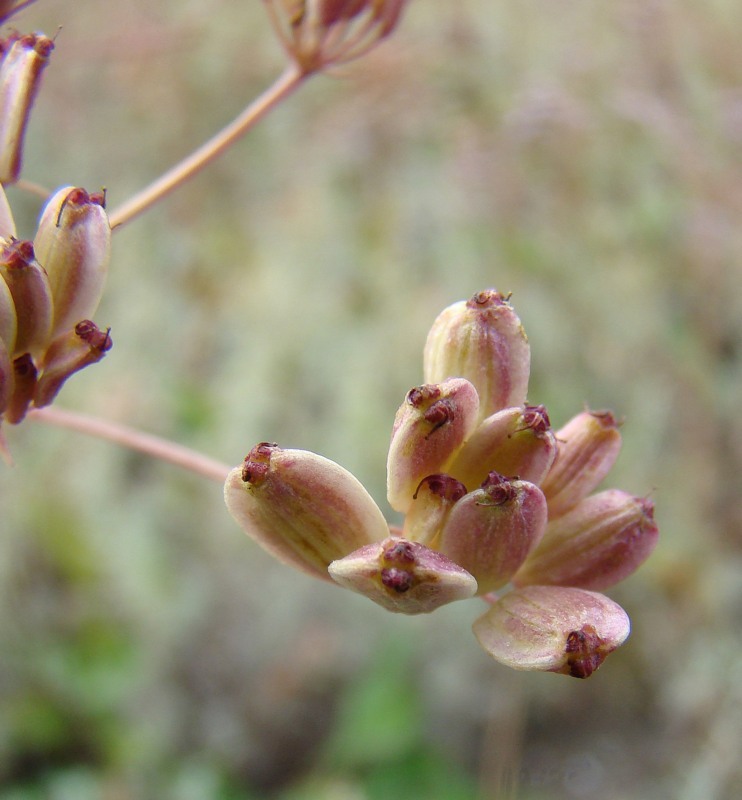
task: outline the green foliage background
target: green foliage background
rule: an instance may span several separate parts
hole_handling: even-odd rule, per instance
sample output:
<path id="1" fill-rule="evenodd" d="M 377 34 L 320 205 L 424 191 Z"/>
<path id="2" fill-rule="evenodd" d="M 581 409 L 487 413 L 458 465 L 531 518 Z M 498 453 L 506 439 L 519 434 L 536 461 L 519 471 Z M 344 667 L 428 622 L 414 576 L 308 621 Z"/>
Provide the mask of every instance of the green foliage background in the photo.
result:
<path id="1" fill-rule="evenodd" d="M 245 539 L 224 509 L 219 487 L 105 443 L 28 423 L 8 433 L 17 465 L 0 475 L 0 799 L 5 800 L 236 799 L 371 800 L 378 798 L 734 798 L 742 791 L 739 721 L 742 710 L 742 554 L 740 372 L 742 337 L 742 65 L 739 58 L 742 6 L 735 0 L 553 0 L 417 2 L 389 43 L 333 77 L 316 77 L 218 163 L 144 217 L 116 233 L 110 282 L 96 320 L 114 329 L 111 355 L 66 385 L 58 404 L 163 434 L 236 465 L 257 440 L 316 450 L 348 467 L 383 503 L 385 454 L 392 417 L 406 390 L 421 381 L 421 349 L 429 324 L 444 306 L 489 286 L 510 292 L 531 340 L 534 362 L 530 401 L 546 404 L 557 427 L 584 405 L 610 407 L 626 418 L 624 451 L 609 483 L 656 500 L 661 546 L 641 571 L 611 592 L 633 617 L 633 637 L 589 682 L 511 673 L 481 652 L 468 627 L 480 609 L 472 602 L 448 607 L 427 618 L 397 619 L 363 600 L 290 572 Z M 41 0 L 16 21 L 20 28 L 61 29 L 30 127 L 24 175 L 45 185 L 107 186 L 112 209 L 229 120 L 282 70 L 283 58 L 259 2 Z M 32 236 L 39 204 L 31 195 L 9 189 L 21 236 Z"/>

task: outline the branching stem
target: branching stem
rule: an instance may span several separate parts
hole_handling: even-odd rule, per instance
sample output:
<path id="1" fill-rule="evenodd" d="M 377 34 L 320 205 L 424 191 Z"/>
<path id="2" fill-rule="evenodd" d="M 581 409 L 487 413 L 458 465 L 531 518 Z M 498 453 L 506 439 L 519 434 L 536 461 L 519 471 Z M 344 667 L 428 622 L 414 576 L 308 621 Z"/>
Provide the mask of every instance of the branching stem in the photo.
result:
<path id="1" fill-rule="evenodd" d="M 29 411 L 28 419 L 54 426 L 69 429 L 113 442 L 120 445 L 170 463 L 221 484 L 226 480 L 230 467 L 199 452 L 154 435 L 145 433 L 120 424 L 76 412 L 50 407 Z"/>
<path id="2" fill-rule="evenodd" d="M 260 120 L 263 116 L 296 90 L 308 75 L 293 63 L 285 71 L 278 80 L 244 109 L 242 113 L 215 135 L 188 156 L 116 209 L 109 216 L 112 229 L 116 229 L 142 213 L 199 172 L 215 160 L 238 140 Z"/>

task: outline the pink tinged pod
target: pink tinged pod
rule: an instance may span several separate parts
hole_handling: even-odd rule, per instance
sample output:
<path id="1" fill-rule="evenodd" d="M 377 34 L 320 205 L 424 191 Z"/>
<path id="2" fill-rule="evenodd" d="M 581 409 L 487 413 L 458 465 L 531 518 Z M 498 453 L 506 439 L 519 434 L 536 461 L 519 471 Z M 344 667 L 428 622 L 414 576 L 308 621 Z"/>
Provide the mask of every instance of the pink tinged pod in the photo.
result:
<path id="1" fill-rule="evenodd" d="M 12 395 L 14 382 L 14 374 L 13 365 L 7 348 L 3 339 L 0 336 L 0 423 L 2 420 L 2 416 Z"/>
<path id="2" fill-rule="evenodd" d="M 474 386 L 465 379 L 453 378 L 438 384 L 429 384 L 414 388 L 408 393 L 395 418 L 387 463 L 387 494 L 390 505 L 396 510 L 405 513 L 411 508 L 414 494 L 423 479 L 430 475 L 443 472 L 476 425 L 479 401 Z"/>
<path id="3" fill-rule="evenodd" d="M 16 231 L 11 209 L 2 185 L 0 183 L 0 239 L 5 239 L 14 238 Z"/>
<path id="4" fill-rule="evenodd" d="M 469 300 L 456 303 L 445 309 L 435 321 L 428 335 L 424 350 L 424 376 L 426 382 L 435 383 L 450 377 L 465 377 L 476 387 L 480 400 L 480 420 L 504 408 L 524 405 L 526 399 L 530 367 L 530 349 L 526 335 L 518 317 L 505 296 L 495 290 L 486 290 L 476 294 Z"/>
<path id="5" fill-rule="evenodd" d="M 621 445 L 621 438 L 616 419 L 611 411 L 584 411 L 577 415 L 555 434 L 557 441 L 557 458 L 541 485 L 548 502 L 550 520 L 564 513 L 593 491 L 607 475 L 617 459 Z"/>
<path id="6" fill-rule="evenodd" d="M 478 486 L 492 470 L 507 476 L 515 476 L 538 485 L 544 479 L 555 459 L 557 450 L 556 439 L 550 428 L 549 419 L 544 406 L 528 406 L 507 408 L 493 414 L 480 424 L 450 466 L 449 472 L 468 486 Z"/>
<path id="7" fill-rule="evenodd" d="M 0 339 L 4 344 L 5 348 L 9 354 L 13 353 L 15 349 L 16 336 L 17 330 L 17 318 L 15 306 L 10 290 L 4 279 L 0 275 Z"/>
<path id="8" fill-rule="evenodd" d="M 67 379 L 85 367 L 101 360 L 112 346 L 112 342 L 109 329 L 102 331 L 91 320 L 82 320 L 70 331 L 64 333 L 52 342 L 44 357 L 41 375 L 34 390 L 33 403 L 38 408 L 48 405 L 53 401 Z"/>
<path id="9" fill-rule="evenodd" d="M 653 517 L 654 505 L 649 499 L 635 497 L 621 490 L 608 490 L 586 498 L 559 518 L 548 523 L 544 537 L 514 578 L 515 585 L 539 584 L 569 586 L 592 590 L 603 590 L 628 577 L 649 557 L 658 540 L 658 529 Z"/>
<path id="10" fill-rule="evenodd" d="M 4 280 L 10 291 L 16 311 L 17 331 L 13 355 L 20 355 L 29 352 L 34 356 L 39 356 L 45 349 L 49 342 L 52 316 L 52 299 L 48 278 L 44 270 L 35 259 L 33 244 L 29 241 L 9 240 L 2 248 L 0 255 L 0 277 Z"/>
<path id="11" fill-rule="evenodd" d="M 5 406 L 4 418 L 11 424 L 19 424 L 24 418 L 33 398 L 37 380 L 37 369 L 30 354 L 26 353 L 13 360 L 12 391 Z"/>
<path id="12" fill-rule="evenodd" d="M 403 9 L 409 0 L 372 0 L 375 7 L 375 16 L 380 24 L 380 35 L 382 38 L 387 36 L 394 30 L 400 19 Z"/>
<path id="13" fill-rule="evenodd" d="M 241 466 L 231 471 L 225 485 L 225 502 L 230 513 L 248 535 L 279 560 L 315 577 L 330 580 L 326 569 L 330 563 L 366 544 L 386 538 L 390 532 L 381 511 L 365 489 L 354 476 L 334 462 L 308 451 L 283 449 L 274 444 L 260 443 L 252 449 Z"/>
<path id="14" fill-rule="evenodd" d="M 413 502 L 405 516 L 403 532 L 404 538 L 421 543 L 429 547 L 435 547 L 438 536 L 455 504 L 468 493 L 464 484 L 445 474 L 435 474 L 428 476 L 422 480 L 413 496 Z"/>
<path id="15" fill-rule="evenodd" d="M 55 193 L 44 208 L 34 242 L 36 257 L 48 274 L 54 309 L 52 337 L 57 336 L 73 328 L 76 323 L 93 315 L 99 304 L 107 274 L 111 243 L 111 231 L 104 205 L 104 194 L 90 194 L 82 188 L 64 187 Z"/>
<path id="16" fill-rule="evenodd" d="M 53 41 L 42 34 L 29 34 L 16 39 L 9 48 L 0 66 L 0 182 L 5 183 L 13 183 L 18 179 L 21 169 L 24 137 L 31 109 L 40 85 L 41 77 L 54 47 Z"/>
<path id="17" fill-rule="evenodd" d="M 483 649 L 503 664 L 517 670 L 548 671 L 586 679 L 602 664 L 606 657 L 626 640 L 630 632 L 630 622 L 626 613 L 618 604 L 601 594 L 574 588 L 543 586 L 530 586 L 507 593 L 473 624 L 473 631 Z"/>
<path id="18" fill-rule="evenodd" d="M 329 574 L 339 585 L 365 596 L 392 612 L 410 614 L 428 613 L 445 604 L 473 596 L 477 589 L 476 580 L 466 571 L 443 555 L 418 543 L 396 538 L 388 538 L 382 542 L 368 545 L 329 565 Z"/>
<path id="19" fill-rule="evenodd" d="M 436 546 L 441 552 L 473 575 L 477 580 L 479 594 L 486 594 L 505 585 L 516 572 L 543 535 L 547 520 L 546 502 L 539 488 L 526 481 L 507 479 L 493 471 L 479 490 L 470 493 L 456 503 L 442 530 Z"/>
<path id="20" fill-rule="evenodd" d="M 329 27 L 343 21 L 347 21 L 363 12 L 369 4 L 369 0 L 319 0 L 318 17 L 319 23 L 324 27 Z"/>

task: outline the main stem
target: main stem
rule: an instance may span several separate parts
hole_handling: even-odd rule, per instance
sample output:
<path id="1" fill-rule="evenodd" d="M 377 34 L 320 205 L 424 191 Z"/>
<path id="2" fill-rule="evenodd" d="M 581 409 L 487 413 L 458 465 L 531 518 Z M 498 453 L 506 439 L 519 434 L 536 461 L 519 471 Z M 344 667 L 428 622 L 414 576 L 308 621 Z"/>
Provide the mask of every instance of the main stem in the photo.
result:
<path id="1" fill-rule="evenodd" d="M 204 144 L 149 185 L 132 197 L 109 215 L 110 225 L 114 229 L 128 222 L 146 210 L 210 164 L 238 140 L 269 111 L 297 89 L 308 75 L 293 63 L 279 78 L 276 82 L 258 97 L 234 120 Z"/>
<path id="2" fill-rule="evenodd" d="M 224 483 L 231 469 L 229 465 L 224 464 L 199 452 L 162 438 L 133 429 L 127 426 L 79 413 L 51 407 L 29 411 L 29 419 L 58 427 L 65 428 L 110 441 L 180 467 L 221 484 Z"/>

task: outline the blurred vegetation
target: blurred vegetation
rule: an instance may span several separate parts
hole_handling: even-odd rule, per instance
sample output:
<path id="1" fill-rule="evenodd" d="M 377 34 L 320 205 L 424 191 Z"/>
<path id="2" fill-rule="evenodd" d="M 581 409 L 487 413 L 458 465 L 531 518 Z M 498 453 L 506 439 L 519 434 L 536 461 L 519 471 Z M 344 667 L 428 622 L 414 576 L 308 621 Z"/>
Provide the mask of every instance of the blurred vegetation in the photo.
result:
<path id="1" fill-rule="evenodd" d="M 223 508 L 219 488 L 105 443 L 28 423 L 8 433 L 17 464 L 0 477 L 0 800 L 117 800 L 463 798 L 736 798 L 742 794 L 739 724 L 742 712 L 742 429 L 736 411 L 742 388 L 742 63 L 739 56 L 742 5 L 736 0 L 554 0 L 417 2 L 390 42 L 336 76 L 315 78 L 206 173 L 115 235 L 112 274 L 97 320 L 113 328 L 113 353 L 65 386 L 59 404 L 160 433 L 235 464 L 261 439 L 315 450 L 347 466 L 383 501 L 385 453 L 393 414 L 407 389 L 421 380 L 421 347 L 431 321 L 444 306 L 490 285 L 509 292 L 531 338 L 534 360 L 531 401 L 546 403 L 557 426 L 586 404 L 625 416 L 625 447 L 610 484 L 655 498 L 662 539 L 643 569 L 611 593 L 633 617 L 633 637 L 590 681 L 511 673 L 487 658 L 468 630 L 477 604 L 461 603 L 423 619 L 400 619 L 272 562 L 240 533 Z M 62 29 L 31 123 L 24 177 L 48 185 L 107 186 L 112 209 L 227 121 L 282 71 L 282 56 L 258 2 L 41 0 L 16 21 L 20 28 Z M 21 236 L 32 234 L 39 201 L 11 188 Z"/>

